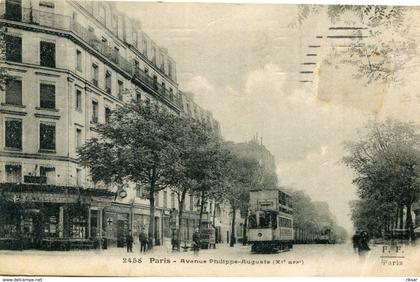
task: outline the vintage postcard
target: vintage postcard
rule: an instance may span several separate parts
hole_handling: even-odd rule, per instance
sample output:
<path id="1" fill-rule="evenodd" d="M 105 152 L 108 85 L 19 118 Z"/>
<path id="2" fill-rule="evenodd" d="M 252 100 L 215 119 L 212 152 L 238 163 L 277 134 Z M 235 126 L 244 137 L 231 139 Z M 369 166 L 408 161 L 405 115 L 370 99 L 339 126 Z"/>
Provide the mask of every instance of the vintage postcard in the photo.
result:
<path id="1" fill-rule="evenodd" d="M 176 3 L 60 0 L 0 0 L 0 275 L 107 276 L 392 276 L 416 277 L 420 274 L 420 189 L 420 6 L 217 3 Z"/>

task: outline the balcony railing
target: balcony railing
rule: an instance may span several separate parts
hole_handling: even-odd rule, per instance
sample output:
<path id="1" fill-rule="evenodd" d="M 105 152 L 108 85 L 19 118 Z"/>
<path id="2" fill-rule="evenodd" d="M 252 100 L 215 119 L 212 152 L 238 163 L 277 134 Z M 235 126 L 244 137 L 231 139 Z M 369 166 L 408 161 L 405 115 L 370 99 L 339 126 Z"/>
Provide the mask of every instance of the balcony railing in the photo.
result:
<path id="1" fill-rule="evenodd" d="M 72 32 L 83 40 L 91 47 L 109 59 L 121 69 L 132 76 L 136 80 L 146 86 L 156 94 L 171 104 L 177 107 L 180 106 L 178 99 L 172 99 L 169 91 L 155 82 L 155 80 L 142 70 L 135 67 L 134 59 L 130 61 L 123 57 L 114 49 L 104 42 L 91 31 L 83 26 L 71 17 L 42 11 L 30 8 L 21 8 L 22 13 L 17 15 L 15 12 L 18 9 L 12 9 L 14 12 L 10 13 L 6 7 L 6 11 L 4 14 L 0 14 L 0 18 L 25 23 Z M 97 81 L 92 80 L 95 84 L 97 87 Z"/>

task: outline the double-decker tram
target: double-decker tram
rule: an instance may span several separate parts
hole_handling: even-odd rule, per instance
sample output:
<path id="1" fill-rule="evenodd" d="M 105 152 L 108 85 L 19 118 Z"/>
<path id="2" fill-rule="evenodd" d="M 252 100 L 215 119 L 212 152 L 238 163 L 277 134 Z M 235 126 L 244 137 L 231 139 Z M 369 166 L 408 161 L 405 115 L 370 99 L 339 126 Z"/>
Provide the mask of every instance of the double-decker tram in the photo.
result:
<path id="1" fill-rule="evenodd" d="M 248 241 L 252 246 L 251 250 L 254 252 L 271 252 L 281 250 L 287 250 L 292 248 L 293 236 L 293 215 L 291 196 L 278 189 L 271 189 L 267 190 L 251 190 L 250 195 L 248 227 Z"/>

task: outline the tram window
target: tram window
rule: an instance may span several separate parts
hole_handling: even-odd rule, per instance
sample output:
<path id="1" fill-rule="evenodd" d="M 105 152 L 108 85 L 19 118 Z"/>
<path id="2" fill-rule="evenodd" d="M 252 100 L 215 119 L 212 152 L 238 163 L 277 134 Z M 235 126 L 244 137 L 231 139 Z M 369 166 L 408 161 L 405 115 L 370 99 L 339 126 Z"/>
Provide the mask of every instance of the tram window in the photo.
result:
<path id="1" fill-rule="evenodd" d="M 277 215 L 273 213 L 271 215 L 272 228 L 275 229 L 277 228 Z"/>
<path id="2" fill-rule="evenodd" d="M 250 215 L 248 218 L 248 227 L 251 228 L 256 228 L 257 226 L 256 215 Z"/>
<path id="3" fill-rule="evenodd" d="M 259 218 L 259 227 L 262 228 L 269 228 L 270 226 L 270 214 L 268 213 L 260 213 Z"/>

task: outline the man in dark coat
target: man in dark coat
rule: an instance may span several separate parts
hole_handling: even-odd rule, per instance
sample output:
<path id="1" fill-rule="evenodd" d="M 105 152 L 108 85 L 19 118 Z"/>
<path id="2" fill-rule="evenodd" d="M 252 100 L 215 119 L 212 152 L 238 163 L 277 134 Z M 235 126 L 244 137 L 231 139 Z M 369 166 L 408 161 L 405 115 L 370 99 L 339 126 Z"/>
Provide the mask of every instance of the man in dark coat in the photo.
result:
<path id="1" fill-rule="evenodd" d="M 359 233 L 361 232 L 357 231 L 356 231 L 352 238 L 352 242 L 354 251 L 355 253 L 358 252 L 359 246 L 360 235 Z"/>
<path id="2" fill-rule="evenodd" d="M 197 227 L 193 234 L 192 239 L 192 247 L 195 254 L 197 254 L 199 250 L 200 246 L 200 233 L 198 228 Z"/>
<path id="3" fill-rule="evenodd" d="M 130 230 L 127 235 L 126 238 L 126 240 L 127 252 L 132 252 L 133 242 L 133 238 L 131 230 Z"/>
<path id="4" fill-rule="evenodd" d="M 360 234 L 359 243 L 358 250 L 359 248 L 359 253 L 360 255 L 364 255 L 366 252 L 370 250 L 368 243 L 369 241 L 368 233 L 366 231 L 362 231 Z"/>
<path id="5" fill-rule="evenodd" d="M 139 236 L 140 247 L 140 251 L 141 253 L 146 252 L 147 242 L 148 244 L 147 239 L 147 235 L 144 228 L 143 228 L 140 233 Z"/>

